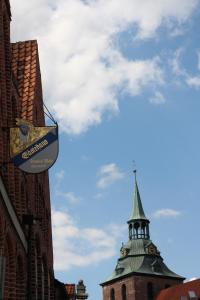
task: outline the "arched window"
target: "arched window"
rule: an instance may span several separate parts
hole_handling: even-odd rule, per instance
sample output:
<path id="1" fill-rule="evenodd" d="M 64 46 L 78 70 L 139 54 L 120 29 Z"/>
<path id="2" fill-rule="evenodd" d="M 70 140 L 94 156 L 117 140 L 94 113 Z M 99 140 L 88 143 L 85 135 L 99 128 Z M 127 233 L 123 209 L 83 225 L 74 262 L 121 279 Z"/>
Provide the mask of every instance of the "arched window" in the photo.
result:
<path id="1" fill-rule="evenodd" d="M 115 290 L 112 288 L 110 291 L 110 300 L 115 300 Z"/>
<path id="2" fill-rule="evenodd" d="M 150 281 L 147 285 L 147 299 L 149 300 L 153 300 L 154 293 L 153 290 L 153 285 Z"/>
<path id="3" fill-rule="evenodd" d="M 139 238 L 139 233 L 138 233 L 140 225 L 137 221 L 134 225 L 134 238 L 137 238 L 135 239 Z"/>
<path id="4" fill-rule="evenodd" d="M 133 237 L 133 227 L 131 223 L 129 226 L 129 239 L 132 239 Z"/>
<path id="5" fill-rule="evenodd" d="M 141 227 L 141 236 L 142 238 L 146 238 L 146 223 L 144 222 L 142 222 Z"/>
<path id="6" fill-rule="evenodd" d="M 122 300 L 127 300 L 126 291 L 126 286 L 127 285 L 123 284 L 121 290 L 121 294 L 122 298 L 121 296 Z"/>

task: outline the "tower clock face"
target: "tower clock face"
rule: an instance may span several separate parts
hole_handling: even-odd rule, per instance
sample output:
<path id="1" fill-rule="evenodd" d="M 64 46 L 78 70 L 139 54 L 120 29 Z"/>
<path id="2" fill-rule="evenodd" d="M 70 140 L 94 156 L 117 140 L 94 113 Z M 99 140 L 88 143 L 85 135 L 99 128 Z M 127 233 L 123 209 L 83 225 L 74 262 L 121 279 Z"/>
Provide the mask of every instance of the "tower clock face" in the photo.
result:
<path id="1" fill-rule="evenodd" d="M 126 256 L 127 251 L 123 246 L 120 251 L 122 257 Z"/>
<path id="2" fill-rule="evenodd" d="M 148 247 L 148 253 L 151 254 L 156 254 L 157 252 L 157 251 L 156 247 L 152 244 Z"/>

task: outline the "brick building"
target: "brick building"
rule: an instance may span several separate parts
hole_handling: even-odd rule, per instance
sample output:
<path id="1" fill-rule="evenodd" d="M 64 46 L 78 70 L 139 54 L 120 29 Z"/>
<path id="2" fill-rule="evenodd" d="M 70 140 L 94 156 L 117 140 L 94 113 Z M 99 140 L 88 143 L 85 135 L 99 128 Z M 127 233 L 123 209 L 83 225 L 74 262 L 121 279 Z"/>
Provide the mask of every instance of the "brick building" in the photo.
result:
<path id="1" fill-rule="evenodd" d="M 53 261 L 50 203 L 49 192 L 48 172 L 44 172 L 40 174 L 34 175 L 23 173 L 10 162 L 9 151 L 9 127 L 16 127 L 16 117 L 30 121 L 37 126 L 45 126 L 42 98 L 42 91 L 37 41 L 29 41 L 10 44 L 10 28 L 11 14 L 9 0 L 0 0 L 0 116 L 0 299 L 8 300 L 39 299 L 54 299 L 54 284 Z"/>
<path id="2" fill-rule="evenodd" d="M 153 300 L 160 291 L 166 288 L 182 283 L 184 278 L 171 271 L 165 264 L 155 244 L 150 240 L 149 221 L 145 215 L 142 204 L 135 174 L 135 191 L 133 203 L 133 207 L 128 223 L 129 238 L 128 242 L 121 247 L 120 252 L 120 257 L 113 273 L 109 278 L 101 284 L 103 289 L 103 300 Z M 169 297 L 168 300 L 172 300 Z"/>
<path id="3" fill-rule="evenodd" d="M 159 293 L 155 299 L 156 300 L 171 300 L 169 299 L 176 300 L 200 300 L 200 279 L 195 279 L 197 280 L 193 280 L 180 285 L 177 285 L 163 290 Z"/>
<path id="4" fill-rule="evenodd" d="M 69 300 L 86 300 L 88 297 L 88 295 L 86 291 L 86 286 L 84 284 L 83 280 L 79 280 L 78 284 L 77 285 L 73 284 L 65 284 L 65 287 L 67 295 Z"/>

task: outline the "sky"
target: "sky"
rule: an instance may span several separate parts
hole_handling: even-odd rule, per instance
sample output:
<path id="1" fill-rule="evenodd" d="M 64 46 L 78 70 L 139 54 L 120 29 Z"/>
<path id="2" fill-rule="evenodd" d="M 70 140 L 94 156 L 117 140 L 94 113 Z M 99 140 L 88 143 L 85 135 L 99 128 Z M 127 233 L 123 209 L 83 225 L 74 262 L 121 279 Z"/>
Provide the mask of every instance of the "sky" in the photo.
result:
<path id="1" fill-rule="evenodd" d="M 165 262 L 172 270 L 188 279 L 199 277 L 199 261 L 200 243 L 199 234 L 200 220 L 199 216 L 200 204 L 200 143 L 199 139 L 200 83 L 200 2 L 195 0 L 126 0 L 122 1 L 118 0 L 11 0 L 12 16 L 11 38 L 13 42 L 34 39 L 38 40 L 43 89 L 44 101 L 59 124 L 60 134 L 60 150 L 58 160 L 50 171 L 50 176 L 54 254 L 54 265 L 56 277 L 61 281 L 77 283 L 79 279 L 84 279 L 90 299 L 102 300 L 100 284 L 114 271 L 122 242 L 126 242 L 128 238 L 127 221 L 131 212 L 134 184 L 133 169 L 138 168 L 137 178 L 144 209 L 150 221 L 150 232 L 152 241 L 157 245 Z"/>

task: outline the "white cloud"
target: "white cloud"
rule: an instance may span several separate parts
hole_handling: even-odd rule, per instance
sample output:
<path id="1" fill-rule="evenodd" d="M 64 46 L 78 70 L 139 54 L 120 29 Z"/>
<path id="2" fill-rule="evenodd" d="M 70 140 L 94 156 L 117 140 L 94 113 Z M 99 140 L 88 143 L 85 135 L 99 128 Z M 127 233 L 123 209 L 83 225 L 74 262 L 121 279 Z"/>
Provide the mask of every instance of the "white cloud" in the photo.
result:
<path id="1" fill-rule="evenodd" d="M 200 88 L 200 75 L 194 76 L 190 75 L 183 67 L 181 63 L 181 56 L 184 50 L 183 48 L 178 48 L 174 53 L 174 55 L 170 62 L 172 69 L 172 70 L 175 75 L 180 77 L 181 76 L 184 80 L 184 82 L 189 86 L 198 89 Z M 198 50 L 197 52 L 198 60 L 198 64 L 197 66 L 200 71 L 200 53 Z"/>
<path id="2" fill-rule="evenodd" d="M 62 180 L 63 179 L 65 175 L 65 171 L 63 170 L 61 170 L 55 173 L 55 177 L 60 180 Z"/>
<path id="3" fill-rule="evenodd" d="M 183 28 L 175 27 L 177 28 L 174 28 L 170 34 L 170 36 L 174 38 L 175 37 L 182 36 L 185 32 Z"/>
<path id="4" fill-rule="evenodd" d="M 150 98 L 150 102 L 154 104 L 161 104 L 165 103 L 165 98 L 162 93 L 161 93 L 158 91 L 156 91 L 154 96 Z"/>
<path id="5" fill-rule="evenodd" d="M 61 170 L 55 173 L 56 182 L 56 186 L 60 186 L 60 185 L 63 180 L 65 176 L 65 171 L 63 170 Z"/>
<path id="6" fill-rule="evenodd" d="M 81 200 L 81 198 L 77 196 L 72 192 L 63 192 L 60 190 L 56 190 L 56 196 L 64 198 L 71 204 L 76 204 L 80 202 Z"/>
<path id="7" fill-rule="evenodd" d="M 166 209 L 161 209 L 156 211 L 153 213 L 153 217 L 158 219 L 161 218 L 170 217 L 168 218 L 173 218 L 177 217 L 181 215 L 181 212 L 173 209 L 165 208 Z"/>
<path id="8" fill-rule="evenodd" d="M 118 91 L 122 90 L 133 96 L 142 92 L 144 88 L 154 86 L 158 87 L 163 81 L 160 64 L 158 58 L 150 58 L 146 60 L 128 60 L 115 45 L 114 41 L 119 34 L 132 28 L 136 29 L 136 35 L 132 38 L 144 39 L 154 37 L 159 27 L 164 24 L 172 31 L 186 21 L 191 15 L 198 2 L 197 0 L 158 0 L 155 6 L 155 0 L 124 0 L 122 5 L 121 0 L 98 0 L 94 1 L 68 0 L 42 0 L 25 1 L 21 0 L 11 1 L 13 13 L 12 40 L 20 40 L 37 38 L 39 42 L 40 57 L 46 102 L 55 115 L 64 131 L 68 133 L 79 134 L 85 131 L 92 126 L 101 123 L 105 112 L 114 113 L 118 112 Z"/>
<path id="9" fill-rule="evenodd" d="M 173 73 L 178 76 L 186 76 L 187 74 L 184 68 L 182 67 L 181 62 L 181 56 L 184 50 L 183 48 L 178 48 L 174 53 L 173 57 L 170 62 L 170 65 L 171 63 Z"/>
<path id="10" fill-rule="evenodd" d="M 115 255 L 117 243 L 118 239 L 123 235 L 125 227 L 114 224 L 108 225 L 106 230 L 102 229 L 94 228 L 82 228 L 82 226 L 78 226 L 76 223 L 67 212 L 57 210 L 53 210 L 52 213 L 53 242 L 54 248 L 54 252 L 55 270 L 67 270 L 73 267 L 83 267 L 98 263 L 102 261 L 110 258 Z"/>
<path id="11" fill-rule="evenodd" d="M 80 202 L 81 201 L 81 197 L 77 196 L 74 192 L 70 191 L 63 191 L 62 184 L 62 183 L 65 177 L 65 171 L 63 170 L 61 170 L 55 173 L 55 177 L 54 192 L 57 198 L 63 198 L 67 200 L 69 204 L 76 204 Z"/>
<path id="12" fill-rule="evenodd" d="M 119 170 L 119 168 L 113 163 L 109 163 L 111 164 L 104 165 L 100 168 L 99 175 L 100 178 L 99 179 L 97 183 L 97 186 L 100 188 L 105 188 L 117 181 L 118 181 L 124 178 L 125 174 Z"/>
<path id="13" fill-rule="evenodd" d="M 186 79 L 186 81 L 188 85 L 197 89 L 200 88 L 200 76 L 194 76 L 192 77 L 193 76 L 189 77 Z"/>
<path id="14" fill-rule="evenodd" d="M 172 68 L 173 73 L 178 77 L 182 77 L 182 78 L 187 85 L 193 88 L 199 89 L 200 87 L 200 76 L 199 74 L 195 76 L 189 74 L 186 69 L 185 70 L 181 63 L 181 56 L 184 50 L 183 48 L 178 48 L 174 53 L 173 57 L 170 61 L 170 64 Z M 198 61 L 198 62 L 197 66 L 200 71 L 200 51 L 197 51 Z"/>

